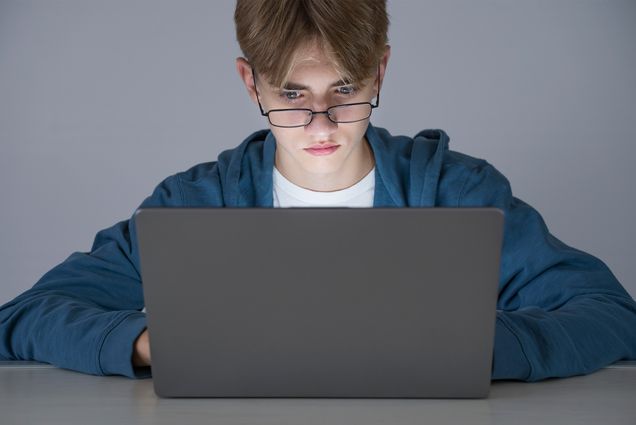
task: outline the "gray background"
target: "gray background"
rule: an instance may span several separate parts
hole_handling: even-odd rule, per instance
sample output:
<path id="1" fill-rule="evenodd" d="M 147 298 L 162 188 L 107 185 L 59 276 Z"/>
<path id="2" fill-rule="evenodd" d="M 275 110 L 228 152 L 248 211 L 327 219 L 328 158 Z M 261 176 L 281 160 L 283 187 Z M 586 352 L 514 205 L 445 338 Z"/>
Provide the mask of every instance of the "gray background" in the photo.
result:
<path id="1" fill-rule="evenodd" d="M 89 251 L 95 232 L 128 217 L 161 179 L 197 163 L 216 159 L 221 150 L 238 145 L 246 135 L 266 125 L 249 100 L 234 69 L 234 58 L 240 54 L 233 30 L 233 1 L 69 0 L 0 0 L 0 271 L 0 302 L 5 302 L 32 285 L 46 271 L 75 251 Z M 390 0 L 392 54 L 380 108 L 374 112 L 373 124 L 389 128 L 395 134 L 413 135 L 422 128 L 444 128 L 450 135 L 452 149 L 489 160 L 510 179 L 515 194 L 537 208 L 556 237 L 603 259 L 632 294 L 636 296 L 636 228 L 632 219 L 636 205 L 632 163 L 636 157 L 636 1 L 567 0 L 507 1 L 441 0 L 428 1 Z"/>

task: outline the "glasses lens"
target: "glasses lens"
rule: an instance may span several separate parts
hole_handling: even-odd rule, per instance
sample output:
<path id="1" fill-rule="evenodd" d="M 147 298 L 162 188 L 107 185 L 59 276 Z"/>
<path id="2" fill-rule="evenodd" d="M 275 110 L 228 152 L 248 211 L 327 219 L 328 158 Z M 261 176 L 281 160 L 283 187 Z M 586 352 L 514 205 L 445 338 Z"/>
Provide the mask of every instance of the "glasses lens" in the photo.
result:
<path id="1" fill-rule="evenodd" d="M 278 111 L 274 110 L 268 113 L 268 117 L 272 125 L 282 127 L 298 127 L 307 125 L 310 121 L 312 115 L 311 111 L 303 110 L 282 110 Z"/>
<path id="2" fill-rule="evenodd" d="M 371 114 L 372 108 L 370 103 L 363 103 L 361 104 L 342 105 L 329 108 L 329 114 L 333 121 L 340 123 L 344 123 L 360 121 L 368 118 Z"/>

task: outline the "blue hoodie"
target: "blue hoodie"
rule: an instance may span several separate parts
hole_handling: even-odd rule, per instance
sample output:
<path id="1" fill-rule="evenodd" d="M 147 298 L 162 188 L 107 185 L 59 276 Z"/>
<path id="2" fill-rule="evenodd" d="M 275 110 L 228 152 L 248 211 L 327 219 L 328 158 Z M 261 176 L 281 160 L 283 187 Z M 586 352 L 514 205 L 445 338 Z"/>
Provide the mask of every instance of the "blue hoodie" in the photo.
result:
<path id="1" fill-rule="evenodd" d="M 589 373 L 618 360 L 636 358 L 636 304 L 602 261 L 566 245 L 551 235 L 539 213 L 527 204 L 513 196 L 507 179 L 487 162 L 448 150 L 448 137 L 442 130 L 424 130 L 413 138 L 390 135 L 386 130 L 369 125 L 366 134 L 376 160 L 374 207 L 498 207 L 505 212 L 504 244 L 502 250 L 492 379 L 514 379 L 531 381 Z M 97 233 L 90 252 L 76 252 L 43 276 L 32 288 L 0 308 L 0 359 L 33 359 L 92 374 L 119 374 L 131 377 L 147 376 L 148 371 L 134 369 L 131 362 L 134 341 L 146 326 L 139 258 L 134 221 L 129 219 Z M 166 178 L 141 205 L 145 207 L 273 207 L 272 176 L 276 146 L 273 133 L 263 130 L 253 134 L 236 148 L 221 153 L 217 162 L 203 163 Z"/>

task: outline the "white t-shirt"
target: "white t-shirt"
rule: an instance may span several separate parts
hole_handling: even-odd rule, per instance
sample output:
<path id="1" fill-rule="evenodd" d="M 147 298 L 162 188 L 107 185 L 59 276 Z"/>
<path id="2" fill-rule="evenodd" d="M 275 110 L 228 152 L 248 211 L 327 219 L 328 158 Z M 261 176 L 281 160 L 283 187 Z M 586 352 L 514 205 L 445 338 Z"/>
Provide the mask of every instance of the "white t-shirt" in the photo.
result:
<path id="1" fill-rule="evenodd" d="M 287 179 L 274 167 L 273 178 L 273 206 L 278 208 L 299 207 L 373 207 L 375 183 L 375 167 L 361 180 L 353 186 L 342 190 L 330 192 L 321 192 L 309 190 L 296 185 Z"/>

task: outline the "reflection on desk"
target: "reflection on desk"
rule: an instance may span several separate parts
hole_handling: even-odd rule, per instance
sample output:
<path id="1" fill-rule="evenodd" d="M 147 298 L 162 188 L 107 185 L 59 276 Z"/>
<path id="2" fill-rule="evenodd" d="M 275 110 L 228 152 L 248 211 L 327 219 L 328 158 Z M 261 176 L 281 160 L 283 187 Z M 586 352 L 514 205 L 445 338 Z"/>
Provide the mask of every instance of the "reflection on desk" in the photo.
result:
<path id="1" fill-rule="evenodd" d="M 424 423 L 429 424 L 553 424 L 636 425 L 636 362 L 622 362 L 588 376 L 551 380 L 537 383 L 493 382 L 489 399 L 479 400 L 383 399 L 158 399 L 154 393 L 151 380 L 133 380 L 121 377 L 96 377 L 59 369 L 51 366 L 32 362 L 0 362 L 0 418 L 3 425 L 24 424 L 111 424 L 117 423 L 180 424 L 305 424 L 310 423 L 355 425 Z"/>

